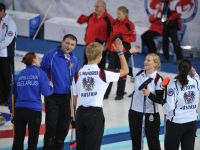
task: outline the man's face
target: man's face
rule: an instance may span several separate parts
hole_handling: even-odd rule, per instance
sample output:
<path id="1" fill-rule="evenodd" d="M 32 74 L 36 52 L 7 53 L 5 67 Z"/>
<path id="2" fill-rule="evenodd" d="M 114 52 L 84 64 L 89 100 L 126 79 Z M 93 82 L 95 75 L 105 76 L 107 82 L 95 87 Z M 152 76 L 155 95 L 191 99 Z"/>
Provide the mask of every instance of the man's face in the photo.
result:
<path id="1" fill-rule="evenodd" d="M 5 10 L 1 10 L 0 13 L 0 18 L 3 18 L 5 15 Z"/>
<path id="2" fill-rule="evenodd" d="M 76 45 L 76 41 L 71 39 L 72 38 L 66 38 L 63 42 L 62 40 L 61 47 L 61 48 L 65 54 L 68 54 L 75 49 Z"/>
<path id="3" fill-rule="evenodd" d="M 94 4 L 96 5 L 94 6 L 96 14 L 98 15 L 102 14 L 105 10 L 105 7 L 102 2 L 98 1 Z"/>

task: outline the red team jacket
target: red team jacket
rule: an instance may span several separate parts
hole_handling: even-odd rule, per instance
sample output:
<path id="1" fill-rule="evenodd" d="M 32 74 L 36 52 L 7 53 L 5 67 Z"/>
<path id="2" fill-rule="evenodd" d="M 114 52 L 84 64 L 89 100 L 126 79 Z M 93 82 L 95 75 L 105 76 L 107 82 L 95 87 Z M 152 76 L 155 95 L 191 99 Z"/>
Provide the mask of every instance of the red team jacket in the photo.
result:
<path id="1" fill-rule="evenodd" d="M 158 19 L 154 16 L 156 15 L 150 15 L 149 18 L 149 22 L 151 23 L 150 28 L 149 30 L 157 32 L 161 34 L 162 36 L 162 29 L 163 31 L 161 19 Z"/>
<path id="2" fill-rule="evenodd" d="M 175 21 L 177 21 L 179 31 L 182 27 L 181 13 L 177 12 L 177 7 L 182 5 L 179 3 L 181 2 L 178 2 L 175 7 L 175 9 L 171 10 L 170 8 L 169 10 L 168 17 L 169 23 Z M 173 1 L 171 0 L 169 0 L 169 5 L 173 5 Z"/>
<path id="3" fill-rule="evenodd" d="M 112 45 L 115 41 L 118 37 L 119 38 L 122 40 L 124 48 L 124 51 L 126 51 L 130 49 L 131 48 L 130 45 L 132 41 L 133 43 L 136 39 L 135 25 L 128 19 L 128 17 L 126 18 L 122 21 L 120 21 L 116 19 L 114 23 L 113 24 L 112 32 L 111 32 L 109 41 L 108 48 L 110 51 L 114 51 L 114 49 Z"/>
<path id="4" fill-rule="evenodd" d="M 181 14 L 179 13 L 175 10 L 171 11 L 170 10 L 170 15 L 168 19 L 169 21 L 173 21 L 177 20 L 178 26 L 179 31 L 182 27 L 182 25 Z"/>
<path id="5" fill-rule="evenodd" d="M 85 37 L 85 41 L 86 45 L 87 45 L 93 42 L 98 42 L 102 44 L 105 42 L 107 42 L 110 35 L 110 33 L 112 29 L 112 25 L 114 21 L 114 19 L 105 11 L 101 17 L 99 18 L 97 18 L 97 14 L 95 12 L 90 15 L 91 16 L 82 15 L 78 18 L 77 22 L 81 24 L 86 23 L 87 23 L 87 25 Z"/>

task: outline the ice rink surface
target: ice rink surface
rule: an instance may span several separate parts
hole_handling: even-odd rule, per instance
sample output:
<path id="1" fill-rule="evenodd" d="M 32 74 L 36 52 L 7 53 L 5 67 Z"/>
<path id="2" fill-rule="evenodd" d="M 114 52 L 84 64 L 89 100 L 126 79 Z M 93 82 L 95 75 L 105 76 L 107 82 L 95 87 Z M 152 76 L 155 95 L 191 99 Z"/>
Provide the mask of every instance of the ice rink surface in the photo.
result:
<path id="1" fill-rule="evenodd" d="M 127 96 L 133 91 L 133 85 L 134 83 L 132 82 L 130 77 L 128 77 L 126 86 L 126 90 L 127 94 L 125 95 L 123 100 L 119 100 L 119 101 L 114 100 L 116 92 L 116 83 L 113 84 L 113 86 L 109 99 L 103 101 L 103 107 L 105 118 L 105 124 L 104 139 L 108 138 L 109 136 L 116 135 L 111 138 L 111 142 L 104 142 L 101 148 L 101 150 L 131 150 L 131 143 L 130 138 L 128 132 L 129 132 L 128 123 L 128 111 L 130 107 L 131 100 L 132 99 Z M 11 148 L 12 142 L 12 138 L 0 138 L 0 150 L 10 150 Z M 16 57 L 15 62 L 15 68 L 16 72 L 18 72 L 25 67 L 20 61 L 21 61 L 21 57 Z M 200 148 L 200 128 L 197 132 L 196 144 L 195 145 L 195 150 L 199 150 Z M 12 126 L 9 121 L 4 127 L 0 126 L 0 130 L 7 129 L 12 129 Z M 43 135 L 42 136 L 41 134 L 38 142 L 38 146 L 40 150 L 43 144 Z M 161 119 L 161 126 L 163 126 L 163 117 L 162 108 L 161 106 L 159 107 Z M 174 74 L 162 72 L 161 73 L 164 77 L 167 75 L 173 78 Z M 161 133 L 160 138 L 162 149 L 164 149 L 163 146 L 164 137 Z M 0 106 L 1 111 L 9 112 L 7 108 L 5 107 Z M 125 139 L 121 138 L 121 142 L 120 140 L 116 140 L 114 139 L 120 138 L 116 136 L 121 136 L 125 133 L 126 133 L 124 137 L 125 137 Z M 66 142 L 69 142 L 70 136 L 70 131 L 66 139 Z M 148 150 L 146 140 L 145 142 L 145 150 Z M 25 140 L 25 148 L 27 145 L 27 137 Z M 43 115 L 43 119 L 42 123 L 44 123 L 44 113 Z M 1 132 L 0 131 L 0 136 L 1 136 Z M 199 112 L 200 114 L 200 110 L 199 108 Z"/>

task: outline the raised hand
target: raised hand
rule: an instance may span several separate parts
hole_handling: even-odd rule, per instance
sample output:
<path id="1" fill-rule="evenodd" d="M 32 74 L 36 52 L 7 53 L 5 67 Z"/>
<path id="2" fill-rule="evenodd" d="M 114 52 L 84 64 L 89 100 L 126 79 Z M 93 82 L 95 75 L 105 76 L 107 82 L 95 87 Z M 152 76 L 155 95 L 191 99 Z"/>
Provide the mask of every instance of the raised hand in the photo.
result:
<path id="1" fill-rule="evenodd" d="M 192 67 L 189 73 L 189 74 L 192 78 L 196 73 L 196 71 L 194 67 Z"/>
<path id="2" fill-rule="evenodd" d="M 147 85 L 147 88 L 143 88 L 142 91 L 145 97 L 146 95 L 147 97 L 150 95 L 150 91 Z"/>
<path id="3" fill-rule="evenodd" d="M 141 46 L 137 45 L 133 47 L 128 51 L 132 54 L 135 53 L 137 53 L 139 51 L 140 47 Z"/>
<path id="4" fill-rule="evenodd" d="M 112 44 L 114 49 L 116 52 L 123 51 L 123 46 L 122 41 L 118 38 L 117 37 L 116 42 L 115 44 Z"/>

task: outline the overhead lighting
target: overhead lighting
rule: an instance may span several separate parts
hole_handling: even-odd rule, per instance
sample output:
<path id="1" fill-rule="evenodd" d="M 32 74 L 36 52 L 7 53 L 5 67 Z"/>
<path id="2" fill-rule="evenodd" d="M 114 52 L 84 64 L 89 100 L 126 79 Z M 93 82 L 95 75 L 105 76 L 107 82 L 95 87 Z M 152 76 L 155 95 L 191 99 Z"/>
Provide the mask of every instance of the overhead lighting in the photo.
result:
<path id="1" fill-rule="evenodd" d="M 190 45 L 184 45 L 186 46 L 181 46 L 182 49 L 191 50 L 192 50 L 192 46 Z"/>

